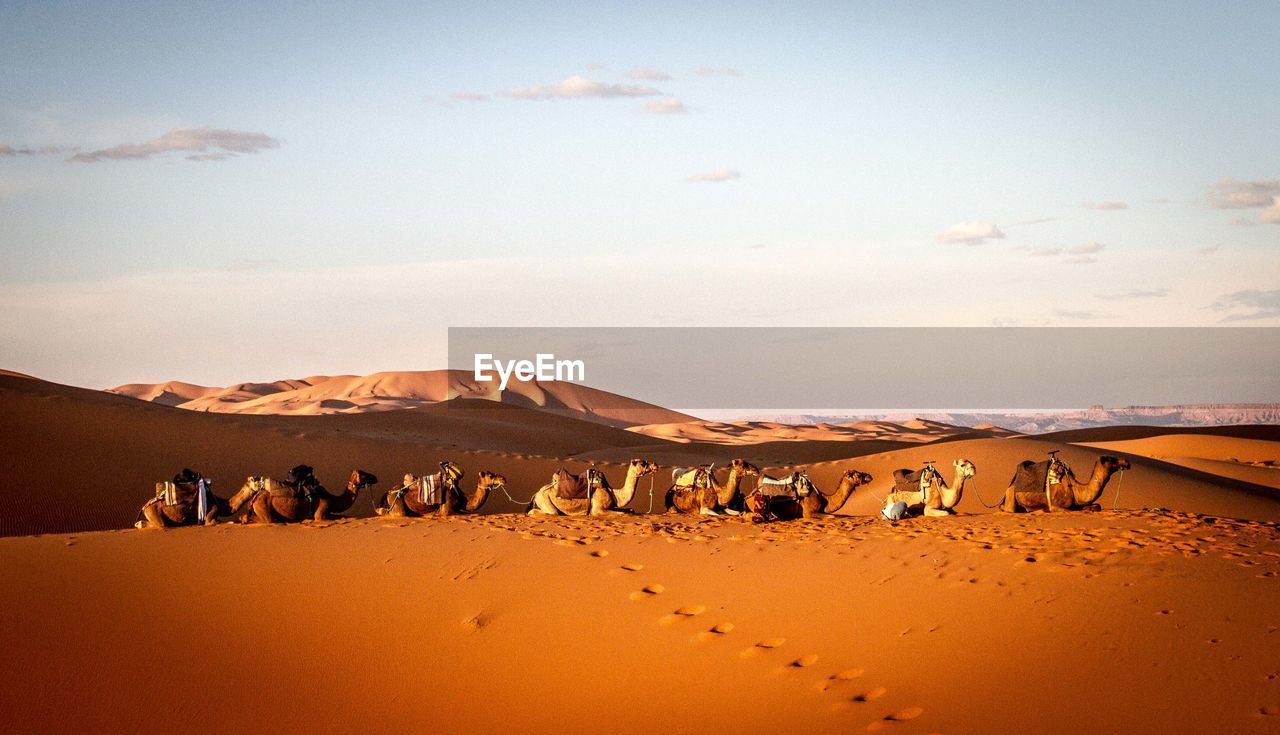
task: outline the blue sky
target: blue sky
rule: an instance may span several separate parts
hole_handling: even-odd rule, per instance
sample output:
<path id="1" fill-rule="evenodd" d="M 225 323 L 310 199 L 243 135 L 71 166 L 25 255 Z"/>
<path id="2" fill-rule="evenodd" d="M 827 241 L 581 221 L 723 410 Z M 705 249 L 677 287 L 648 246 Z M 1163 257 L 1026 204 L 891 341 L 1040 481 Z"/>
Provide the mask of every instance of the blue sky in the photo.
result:
<path id="1" fill-rule="evenodd" d="M 1280 323 L 1280 204 L 1280 106 L 1276 3 L 1075 3 L 959 3 L 485 4 L 126 4 L 7 2 L 0 12 L 0 365 L 85 385 L 173 377 L 218 382 L 296 374 L 438 366 L 445 327 L 464 323 L 645 324 L 1160 324 Z M 264 365 L 245 365 L 231 357 L 172 358 L 173 340 L 268 351 L 300 331 L 319 346 L 361 340 L 360 354 L 330 348 Z M 604 298 L 589 306 L 546 302 L 545 281 L 605 282 L 630 277 L 644 288 L 597 287 Z M 815 285 L 804 305 L 766 293 L 787 278 Z M 946 293 L 903 304 L 896 286 L 907 281 L 933 284 Z M 654 290 L 672 272 L 686 273 L 696 297 Z M 477 280 L 486 283 L 482 307 L 471 305 Z"/>

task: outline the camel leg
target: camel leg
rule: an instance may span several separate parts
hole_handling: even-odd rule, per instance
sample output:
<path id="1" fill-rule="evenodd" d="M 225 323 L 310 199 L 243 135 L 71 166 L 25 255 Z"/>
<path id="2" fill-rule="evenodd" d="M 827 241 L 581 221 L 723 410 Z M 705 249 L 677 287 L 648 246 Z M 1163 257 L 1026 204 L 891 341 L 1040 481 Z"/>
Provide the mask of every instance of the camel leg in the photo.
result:
<path id="1" fill-rule="evenodd" d="M 265 492 L 255 499 L 250 515 L 253 517 L 253 522 L 261 523 L 270 525 L 274 522 L 270 505 L 270 496 Z"/>
<path id="2" fill-rule="evenodd" d="M 203 525 L 208 526 L 216 525 L 218 522 L 218 509 L 216 504 L 211 504 L 211 506 L 206 513 L 205 517 L 202 519 Z"/>
<path id="3" fill-rule="evenodd" d="M 552 516 L 559 515 L 558 509 L 551 503 L 546 494 L 545 490 L 540 490 L 533 496 L 533 505 L 528 512 L 528 515 L 545 515 Z"/>
<path id="4" fill-rule="evenodd" d="M 316 500 L 315 506 L 315 510 L 313 514 L 313 520 L 318 522 L 325 520 L 328 513 L 328 501 L 324 499 Z"/>
<path id="5" fill-rule="evenodd" d="M 1001 512 L 1015 513 L 1019 512 L 1020 506 L 1018 501 L 1017 492 L 1014 486 L 1009 486 L 1006 491 L 1004 499 L 1000 506 Z"/>
<path id="6" fill-rule="evenodd" d="M 393 517 L 400 518 L 407 517 L 407 513 L 405 503 L 403 496 L 399 496 L 392 501 L 390 507 L 387 511 L 386 515 Z"/>
<path id="7" fill-rule="evenodd" d="M 167 524 L 163 515 L 158 509 L 158 503 L 149 503 L 142 508 L 143 515 L 145 520 L 136 525 L 137 528 L 165 528 Z"/>
<path id="8" fill-rule="evenodd" d="M 706 488 L 698 490 L 697 497 L 699 505 L 699 515 L 716 516 L 722 515 L 716 510 L 717 500 L 718 500 L 713 490 Z"/>

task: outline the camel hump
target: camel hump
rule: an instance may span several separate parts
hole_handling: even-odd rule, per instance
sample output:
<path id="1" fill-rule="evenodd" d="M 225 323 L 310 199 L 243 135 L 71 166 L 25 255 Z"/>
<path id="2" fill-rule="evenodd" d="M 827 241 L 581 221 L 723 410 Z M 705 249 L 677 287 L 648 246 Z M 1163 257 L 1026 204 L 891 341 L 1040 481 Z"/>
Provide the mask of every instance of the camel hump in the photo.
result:
<path id="1" fill-rule="evenodd" d="M 672 483 L 678 487 L 686 488 L 695 486 L 698 483 L 700 474 L 704 471 L 698 467 L 689 468 L 679 467 L 672 470 Z"/>
<path id="2" fill-rule="evenodd" d="M 552 479 L 556 496 L 562 499 L 573 500 L 588 498 L 589 493 L 587 474 L 581 476 L 573 474 L 561 467 L 553 475 Z"/>
<path id="3" fill-rule="evenodd" d="M 1018 492 L 1044 492 L 1049 471 L 1049 460 L 1038 462 L 1028 460 L 1020 463 L 1017 467 L 1011 483 Z"/>

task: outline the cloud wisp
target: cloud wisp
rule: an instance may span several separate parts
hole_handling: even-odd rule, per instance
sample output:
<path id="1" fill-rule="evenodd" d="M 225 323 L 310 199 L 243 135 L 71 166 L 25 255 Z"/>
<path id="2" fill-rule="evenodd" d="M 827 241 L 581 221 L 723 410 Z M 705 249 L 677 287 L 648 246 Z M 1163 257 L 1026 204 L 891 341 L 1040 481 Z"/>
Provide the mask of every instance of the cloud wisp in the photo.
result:
<path id="1" fill-rule="evenodd" d="M 103 149 L 76 154 L 66 160 L 73 162 L 99 162 L 113 160 L 141 160 L 169 153 L 188 153 L 186 159 L 196 161 L 219 161 L 244 154 L 253 154 L 280 147 L 281 141 L 262 133 L 210 128 L 181 128 L 171 130 L 156 139 L 138 144 L 125 144 Z"/>
<path id="2" fill-rule="evenodd" d="M 1272 204 L 1262 210 L 1259 214 L 1258 222 L 1265 224 L 1280 224 L 1280 196 L 1274 196 Z"/>
<path id="3" fill-rule="evenodd" d="M 1095 254 L 1101 251 L 1105 248 L 1104 244 L 1094 241 L 1090 241 L 1070 248 L 1069 252 L 1073 254 Z"/>
<path id="4" fill-rule="evenodd" d="M 950 226 L 936 236 L 936 242 L 947 244 L 980 245 L 989 240 L 1004 239 L 1006 235 L 992 223 L 977 221 L 966 221 Z"/>
<path id="5" fill-rule="evenodd" d="M 639 68 L 624 73 L 626 78 L 639 81 L 670 81 L 673 77 L 666 73 L 656 69 L 646 68 Z"/>
<path id="6" fill-rule="evenodd" d="M 80 147 L 55 145 L 35 146 L 25 146 L 15 147 L 7 145 L 0 145 L 0 158 L 5 157 L 30 156 L 61 155 L 78 151 Z"/>
<path id="7" fill-rule="evenodd" d="M 1126 210 L 1129 208 L 1127 203 L 1122 201 L 1107 201 L 1095 202 L 1089 201 L 1082 203 L 1081 206 L 1087 209 L 1103 211 L 1111 211 Z"/>
<path id="8" fill-rule="evenodd" d="M 1220 322 L 1247 321 L 1280 317 L 1280 289 L 1268 290 L 1248 289 L 1227 294 L 1205 308 L 1218 312 L 1233 312 L 1221 317 Z"/>
<path id="9" fill-rule="evenodd" d="M 1126 291 L 1103 294 L 1097 294 L 1098 298 L 1111 301 L 1134 300 L 1161 298 L 1168 296 L 1171 291 L 1166 288 L 1159 288 L 1155 289 L 1130 289 Z"/>
<path id="10" fill-rule="evenodd" d="M 701 66 L 695 69 L 694 73 L 699 76 L 706 77 L 715 77 L 719 76 L 736 77 L 741 76 L 741 71 L 735 68 L 726 66 L 722 67 Z"/>
<path id="11" fill-rule="evenodd" d="M 741 178 L 741 172 L 731 169 L 718 169 L 713 171 L 691 175 L 685 178 L 685 182 L 696 183 L 718 183 L 732 181 Z"/>
<path id="12" fill-rule="evenodd" d="M 453 101 L 462 102 L 484 102 L 490 99 L 489 95 L 483 93 L 467 91 L 457 91 L 450 94 L 449 99 Z"/>
<path id="13" fill-rule="evenodd" d="M 1210 206 L 1217 209 L 1234 209 L 1268 207 L 1273 204 L 1274 198 L 1280 195 L 1280 179 L 1269 179 L 1253 181 L 1241 181 L 1227 177 L 1211 185 L 1207 197 Z"/>
<path id="14" fill-rule="evenodd" d="M 499 92 L 499 96 L 520 100 L 594 99 L 627 98 L 651 96 L 659 96 L 664 93 L 651 86 L 628 84 L 610 84 L 586 78 L 580 75 L 574 75 L 556 84 L 517 88 Z"/>
<path id="15" fill-rule="evenodd" d="M 669 97 L 664 99 L 651 101 L 645 105 L 645 111 L 652 114 L 666 115 L 671 114 L 683 114 L 688 112 L 688 109 L 678 97 Z"/>

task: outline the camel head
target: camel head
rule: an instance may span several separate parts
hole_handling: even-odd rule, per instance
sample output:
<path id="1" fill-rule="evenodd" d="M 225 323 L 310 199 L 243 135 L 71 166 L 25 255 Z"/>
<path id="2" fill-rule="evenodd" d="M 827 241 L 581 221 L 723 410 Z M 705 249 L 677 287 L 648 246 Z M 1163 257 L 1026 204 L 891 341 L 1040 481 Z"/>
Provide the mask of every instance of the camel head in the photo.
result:
<path id="1" fill-rule="evenodd" d="M 637 478 L 654 473 L 657 469 L 657 465 L 649 461 L 637 458 L 630 461 L 628 470 L 629 474 L 634 471 Z"/>
<path id="2" fill-rule="evenodd" d="M 507 481 L 503 475 L 497 473 L 486 471 L 481 471 L 478 476 L 478 484 L 482 487 L 490 488 L 497 487 L 502 487 L 506 485 Z"/>
<path id="3" fill-rule="evenodd" d="M 842 479 L 852 483 L 853 487 L 857 487 L 868 484 L 874 479 L 871 474 L 858 471 L 854 469 L 849 469 L 843 474 Z"/>
<path id="4" fill-rule="evenodd" d="M 739 471 L 742 476 L 760 476 L 760 468 L 752 464 L 741 459 L 735 459 L 730 464 L 731 468 Z"/>
<path id="5" fill-rule="evenodd" d="M 358 469 L 354 469 L 348 481 L 348 489 L 356 493 L 365 488 L 371 487 L 377 484 L 378 478 L 371 473 Z"/>
<path id="6" fill-rule="evenodd" d="M 953 465 L 956 469 L 958 474 L 963 478 L 967 479 L 976 475 L 976 467 L 972 462 L 966 459 L 958 459 L 953 461 Z"/>
<path id="7" fill-rule="evenodd" d="M 1101 456 L 1098 461 L 1107 472 L 1108 476 L 1118 471 L 1130 469 L 1131 466 L 1128 460 L 1111 456 Z"/>

